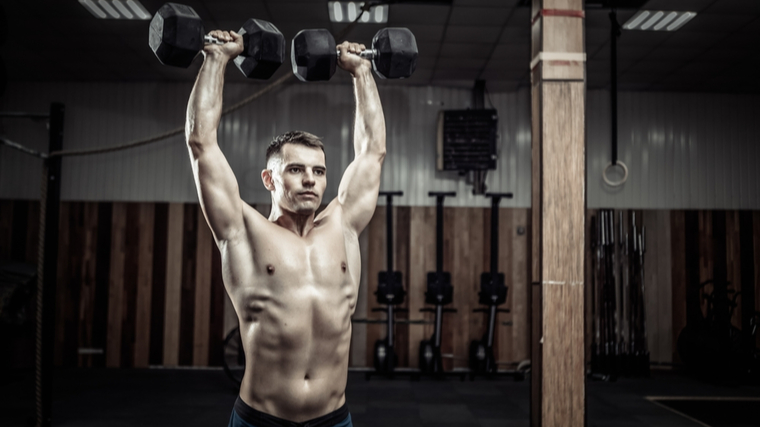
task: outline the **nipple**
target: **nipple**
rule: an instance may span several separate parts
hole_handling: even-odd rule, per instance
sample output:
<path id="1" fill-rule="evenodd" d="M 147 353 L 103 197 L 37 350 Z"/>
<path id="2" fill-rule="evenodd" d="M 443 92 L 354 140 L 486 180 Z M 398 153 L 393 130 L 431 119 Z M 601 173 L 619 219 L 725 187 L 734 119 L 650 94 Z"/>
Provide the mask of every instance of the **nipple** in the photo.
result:
<path id="1" fill-rule="evenodd" d="M 275 267 L 273 265 L 269 264 L 266 268 L 267 268 L 267 272 L 269 275 L 273 275 L 275 271 Z"/>
<path id="2" fill-rule="evenodd" d="M 345 261 L 341 263 L 341 268 L 343 270 L 341 271 L 345 273 L 347 269 L 347 265 Z"/>

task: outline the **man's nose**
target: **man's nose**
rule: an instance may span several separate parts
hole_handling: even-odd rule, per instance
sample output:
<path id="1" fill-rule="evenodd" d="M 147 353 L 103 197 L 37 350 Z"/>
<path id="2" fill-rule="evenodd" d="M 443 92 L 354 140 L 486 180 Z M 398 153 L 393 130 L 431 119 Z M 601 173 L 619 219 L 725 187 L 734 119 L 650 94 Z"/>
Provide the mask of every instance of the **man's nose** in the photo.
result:
<path id="1" fill-rule="evenodd" d="M 307 169 L 303 176 L 303 183 L 304 185 L 308 185 L 310 186 L 315 184 L 315 178 L 313 172 L 313 171 Z"/>

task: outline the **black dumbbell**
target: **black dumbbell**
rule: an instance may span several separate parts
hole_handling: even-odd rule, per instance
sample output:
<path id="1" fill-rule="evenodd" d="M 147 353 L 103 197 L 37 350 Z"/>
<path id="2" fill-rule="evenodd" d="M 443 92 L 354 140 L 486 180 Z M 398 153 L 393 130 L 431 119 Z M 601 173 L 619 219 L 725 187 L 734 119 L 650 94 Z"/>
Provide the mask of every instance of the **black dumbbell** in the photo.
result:
<path id="1" fill-rule="evenodd" d="M 162 64 L 187 68 L 206 43 L 224 44 L 224 42 L 205 34 L 204 26 L 199 16 L 190 6 L 174 3 L 166 3 L 156 12 L 150 24 L 149 45 Z M 234 60 L 235 64 L 246 77 L 260 79 L 269 79 L 284 61 L 285 53 L 285 39 L 281 32 L 272 24 L 266 21 L 255 19 L 248 19 L 238 32 L 242 35 L 244 42 L 244 52 Z"/>
<path id="2" fill-rule="evenodd" d="M 382 78 L 393 79 L 407 78 L 415 71 L 418 54 L 415 36 L 406 28 L 386 28 L 380 30 L 373 38 L 371 48 L 361 52 L 359 56 L 371 60 L 374 71 Z M 292 40 L 291 59 L 294 74 L 302 81 L 322 81 L 329 80 L 335 72 L 339 51 L 336 50 L 336 43 L 331 33 L 324 29 L 307 29 L 299 32 Z"/>

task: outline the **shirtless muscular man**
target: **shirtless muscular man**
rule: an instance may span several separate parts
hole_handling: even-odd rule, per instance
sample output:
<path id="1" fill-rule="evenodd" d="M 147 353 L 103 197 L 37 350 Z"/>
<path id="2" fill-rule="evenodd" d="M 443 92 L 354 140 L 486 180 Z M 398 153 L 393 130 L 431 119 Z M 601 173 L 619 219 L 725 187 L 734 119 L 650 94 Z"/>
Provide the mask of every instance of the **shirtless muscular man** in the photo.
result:
<path id="1" fill-rule="evenodd" d="M 232 31 L 214 31 L 209 34 L 224 42 L 223 46 L 210 43 L 203 48 L 204 61 L 188 101 L 186 125 L 186 137 L 201 207 L 221 254 L 224 284 L 237 313 L 246 359 L 245 374 L 228 426 L 264 427 L 269 426 L 352 426 L 345 395 L 351 330 L 351 318 L 356 306 L 361 267 L 358 236 L 372 218 L 376 205 L 385 150 L 385 121 L 370 62 L 357 56 L 365 45 L 344 42 L 336 47 L 341 53 L 337 64 L 352 75 L 356 102 L 354 137 L 355 158 L 343 174 L 337 197 L 316 217 L 326 186 L 326 161 L 320 138 L 305 132 L 289 132 L 274 139 L 267 151 L 266 168 L 261 174 L 263 185 L 271 192 L 272 208 L 268 220 L 241 200 L 236 179 L 217 142 L 217 132 L 222 110 L 222 94 L 226 64 L 243 51 L 243 37 Z"/>

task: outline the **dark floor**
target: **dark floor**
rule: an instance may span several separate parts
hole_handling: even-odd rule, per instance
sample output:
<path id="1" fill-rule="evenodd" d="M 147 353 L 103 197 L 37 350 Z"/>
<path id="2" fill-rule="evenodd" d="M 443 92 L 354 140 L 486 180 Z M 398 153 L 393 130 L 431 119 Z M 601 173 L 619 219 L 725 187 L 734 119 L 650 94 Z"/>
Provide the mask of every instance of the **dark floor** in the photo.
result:
<path id="1" fill-rule="evenodd" d="M 55 426 L 226 426 L 237 393 L 222 370 L 112 369 L 70 369 L 56 371 L 53 420 Z M 368 382 L 362 372 L 350 372 L 347 390 L 347 401 L 356 427 L 395 426 L 443 426 L 450 427 L 469 426 L 508 427 L 529 425 L 529 380 L 515 383 L 512 379 L 461 381 L 452 378 L 446 381 L 423 380 L 414 383 L 403 377 L 391 380 L 374 377 Z M 621 379 L 615 383 L 591 382 L 587 384 L 587 426 L 697 426 L 701 425 L 646 400 L 644 396 L 731 396 L 760 397 L 760 387 L 710 384 L 670 372 L 655 372 L 651 379 Z M 0 383 L 0 426 L 26 426 L 34 411 L 34 386 L 30 373 L 16 373 L 5 377 Z"/>

